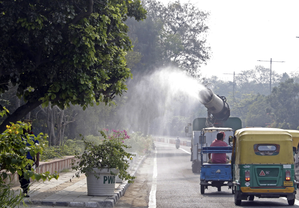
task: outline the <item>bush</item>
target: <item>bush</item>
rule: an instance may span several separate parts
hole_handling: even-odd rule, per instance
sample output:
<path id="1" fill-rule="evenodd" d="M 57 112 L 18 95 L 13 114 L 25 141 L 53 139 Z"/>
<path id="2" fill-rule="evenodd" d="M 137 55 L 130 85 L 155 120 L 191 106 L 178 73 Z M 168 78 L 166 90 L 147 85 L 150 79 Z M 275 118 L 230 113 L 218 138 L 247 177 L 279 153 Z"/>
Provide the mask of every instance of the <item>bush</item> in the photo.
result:
<path id="1" fill-rule="evenodd" d="M 43 154 L 42 153 L 44 149 L 44 140 L 47 138 L 41 133 L 36 136 L 28 133 L 22 134 L 30 129 L 30 124 L 24 123 L 18 121 L 16 124 L 12 123 L 6 126 L 7 129 L 2 133 L 0 135 L 0 170 L 2 170 L 0 173 L 0 195 L 1 207 L 15 207 L 22 199 L 22 195 L 16 195 L 10 188 L 9 184 L 6 183 L 10 181 L 9 172 L 14 174 L 16 172 L 20 175 L 24 174 L 25 179 L 31 179 L 39 181 L 41 179 L 44 181 L 54 178 L 58 179 L 59 175 L 55 174 L 50 174 L 49 171 L 40 174 L 35 172 L 32 167 L 29 171 L 26 167 L 28 164 L 33 165 L 33 160 L 27 159 L 26 155 L 28 151 L 33 158 L 39 153 Z M 39 141 L 39 145 L 35 143 L 36 140 Z"/>
<path id="2" fill-rule="evenodd" d="M 46 147 L 44 150 L 43 154 L 41 156 L 41 160 L 45 161 L 51 159 L 58 158 L 62 158 L 63 156 L 70 155 L 75 155 L 76 153 L 81 154 L 83 153 L 85 146 L 82 140 L 74 140 L 68 139 L 63 146 L 56 146 Z M 141 135 L 143 134 L 136 132 L 138 133 L 132 133 L 129 139 L 124 140 L 125 144 L 131 147 L 126 149 L 129 152 L 135 152 L 139 154 L 139 155 L 143 155 L 147 153 L 151 150 L 153 142 L 153 141 L 152 137 L 148 135 L 147 136 Z M 96 145 L 102 144 L 101 143 L 104 138 L 103 136 L 97 136 L 89 135 L 84 137 L 84 141 L 92 143 Z M 120 131 L 112 130 L 113 134 Z M 108 134 L 108 130 L 106 129 L 103 131 L 107 134 Z"/>
<path id="3" fill-rule="evenodd" d="M 135 152 L 141 155 L 147 154 L 147 153 L 151 151 L 153 142 L 153 138 L 149 135 L 147 135 L 145 136 L 140 133 L 136 132 L 138 133 L 132 133 L 129 140 L 125 140 L 125 145 L 126 143 L 129 147 L 130 146 L 132 147 L 128 149 L 128 151 L 133 152 Z"/>
<path id="4" fill-rule="evenodd" d="M 78 161 L 75 165 L 73 162 L 73 169 L 79 170 L 83 173 L 88 174 L 93 173 L 97 178 L 96 169 L 100 169 L 104 168 L 113 169 L 115 168 L 119 171 L 118 176 L 121 179 L 128 180 L 129 183 L 133 182 L 135 177 L 130 175 L 128 171 L 129 167 L 129 162 L 128 160 L 132 159 L 132 154 L 127 152 L 126 149 L 130 147 L 123 142 L 130 139 L 126 131 L 119 131 L 113 130 L 113 133 L 107 134 L 101 130 L 101 133 L 104 139 L 98 144 L 93 143 L 95 142 L 90 142 L 83 139 L 85 145 L 85 149 L 83 154 L 75 154 Z"/>
<path id="5" fill-rule="evenodd" d="M 84 148 L 84 146 L 83 141 L 79 140 L 69 140 L 71 139 L 67 140 L 63 146 L 47 146 L 44 150 L 43 154 L 41 156 L 41 160 L 45 161 L 50 159 L 61 158 L 64 156 L 71 155 L 75 155 L 77 151 L 79 154 L 83 152 Z"/>
<path id="6" fill-rule="evenodd" d="M 11 189 L 9 184 L 5 184 L 4 181 L 1 181 L 0 184 L 0 197 L 1 207 L 16 207 L 20 205 L 20 204 L 23 200 L 23 195 L 21 194 L 21 190 L 19 194 L 17 194 L 12 190 Z"/>

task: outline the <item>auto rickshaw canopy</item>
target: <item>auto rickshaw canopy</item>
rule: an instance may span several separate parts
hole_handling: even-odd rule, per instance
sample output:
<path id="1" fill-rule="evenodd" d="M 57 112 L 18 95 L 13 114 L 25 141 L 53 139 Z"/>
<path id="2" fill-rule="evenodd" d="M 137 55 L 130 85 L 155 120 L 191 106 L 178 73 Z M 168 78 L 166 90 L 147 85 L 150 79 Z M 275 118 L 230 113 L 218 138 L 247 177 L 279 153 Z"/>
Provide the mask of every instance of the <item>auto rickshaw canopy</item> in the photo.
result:
<path id="1" fill-rule="evenodd" d="M 235 164 L 292 164 L 294 163 L 292 147 L 292 137 L 290 133 L 285 130 L 274 128 L 245 128 L 237 130 L 235 133 L 234 146 Z"/>
<path id="2" fill-rule="evenodd" d="M 297 150 L 298 147 L 299 141 L 299 130 L 292 130 L 286 129 L 286 131 L 292 135 L 293 143 L 293 148 L 294 146 Z"/>

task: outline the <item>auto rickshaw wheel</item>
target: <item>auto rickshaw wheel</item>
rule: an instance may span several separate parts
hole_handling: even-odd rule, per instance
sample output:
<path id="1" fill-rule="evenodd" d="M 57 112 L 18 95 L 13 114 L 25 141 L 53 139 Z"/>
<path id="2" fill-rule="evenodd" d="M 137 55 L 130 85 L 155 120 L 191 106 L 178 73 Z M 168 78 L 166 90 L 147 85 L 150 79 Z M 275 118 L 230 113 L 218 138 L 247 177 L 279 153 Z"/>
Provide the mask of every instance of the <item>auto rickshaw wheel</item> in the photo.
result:
<path id="1" fill-rule="evenodd" d="M 201 194 L 203 195 L 205 191 L 205 186 L 203 185 L 201 185 Z"/>
<path id="2" fill-rule="evenodd" d="M 288 205 L 294 205 L 295 199 L 290 199 L 292 200 L 288 200 Z"/>
<path id="3" fill-rule="evenodd" d="M 218 192 L 222 191 L 221 190 L 221 187 L 218 187 Z"/>
<path id="4" fill-rule="evenodd" d="M 249 201 L 253 201 L 254 199 L 254 195 L 250 195 L 252 196 L 249 196 Z"/>
<path id="5" fill-rule="evenodd" d="M 234 187 L 231 187 L 232 194 L 236 193 L 235 192 Z"/>
<path id="6" fill-rule="evenodd" d="M 239 192 L 236 190 L 236 186 L 234 192 L 235 192 L 234 195 L 234 202 L 236 206 L 237 204 L 237 206 L 241 205 L 241 200 L 239 196 Z"/>

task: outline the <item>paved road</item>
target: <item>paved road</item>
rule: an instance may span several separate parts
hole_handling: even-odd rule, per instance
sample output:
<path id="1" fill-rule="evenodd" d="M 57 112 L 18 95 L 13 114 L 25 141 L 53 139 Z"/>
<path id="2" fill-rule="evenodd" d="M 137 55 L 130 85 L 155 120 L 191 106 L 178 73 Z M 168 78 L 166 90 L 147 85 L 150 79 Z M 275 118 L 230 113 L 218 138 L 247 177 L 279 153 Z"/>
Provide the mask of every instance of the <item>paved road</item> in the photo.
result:
<path id="1" fill-rule="evenodd" d="M 209 187 L 204 196 L 200 194 L 199 185 L 199 181 L 200 179 L 198 174 L 193 174 L 191 170 L 190 153 L 190 147 L 181 146 L 181 149 L 176 149 L 174 144 L 158 143 L 157 141 L 156 146 L 156 151 L 151 155 L 145 159 L 143 163 L 139 168 L 137 173 L 135 182 L 129 186 L 124 196 L 119 199 L 115 207 L 120 208 L 147 208 L 145 207 L 154 208 L 194 208 L 201 207 L 205 208 L 224 207 L 226 208 L 235 207 L 233 197 L 230 190 L 225 187 L 223 187 L 221 192 L 218 192 L 216 188 Z M 260 199 L 256 198 L 253 202 L 243 201 L 241 207 L 299 207 L 299 203 L 296 199 L 295 206 L 288 206 L 286 200 L 282 198 L 276 199 Z M 36 208 L 51 208 L 48 206 L 29 206 Z M 296 198 L 299 199 L 298 193 Z"/>
<path id="2" fill-rule="evenodd" d="M 199 184 L 200 176 L 191 172 L 190 152 L 190 148 L 181 146 L 181 149 L 176 149 L 173 144 L 157 143 L 156 144 L 156 153 L 152 154 L 152 156 L 147 158 L 139 169 L 136 182 L 129 187 L 125 195 L 120 199 L 116 205 L 117 208 L 130 208 L 128 207 L 141 208 L 145 207 L 154 208 L 194 208 L 199 207 L 208 208 L 221 207 L 228 208 L 235 207 L 233 196 L 230 189 L 226 187 L 222 187 L 222 191 L 218 192 L 216 188 L 210 187 L 206 191 L 204 195 L 200 195 Z M 295 206 L 288 206 L 287 202 L 284 198 L 274 199 L 262 199 L 256 198 L 253 202 L 243 201 L 241 207 L 299 207 L 299 204 L 297 200 Z"/>

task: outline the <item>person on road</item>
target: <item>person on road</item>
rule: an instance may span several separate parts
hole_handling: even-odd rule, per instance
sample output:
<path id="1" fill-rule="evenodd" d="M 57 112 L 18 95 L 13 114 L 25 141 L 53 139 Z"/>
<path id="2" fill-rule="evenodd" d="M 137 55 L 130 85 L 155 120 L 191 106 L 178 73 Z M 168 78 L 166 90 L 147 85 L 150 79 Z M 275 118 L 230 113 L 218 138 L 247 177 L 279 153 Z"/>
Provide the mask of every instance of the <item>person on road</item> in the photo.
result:
<path id="1" fill-rule="evenodd" d="M 23 196 L 25 197 L 29 197 L 28 193 L 29 189 L 30 179 L 31 178 L 27 179 L 24 177 L 24 173 L 23 170 L 21 175 L 19 175 L 19 181 L 21 185 L 21 187 L 23 191 Z M 36 157 L 32 157 L 30 154 L 30 152 L 27 152 L 26 158 L 34 161 L 34 165 L 36 169 L 39 165 L 39 153 L 37 153 Z M 27 131 L 27 130 L 24 129 L 24 133 L 23 131 L 24 137 L 21 138 L 23 139 L 26 138 L 26 133 L 29 134 L 33 134 L 32 130 L 32 126 L 31 129 Z M 27 170 L 31 170 L 32 166 L 29 164 L 27 164 L 26 169 Z M 35 140 L 33 139 L 35 143 L 39 143 L 38 140 Z M 31 145 L 27 142 L 26 146 L 30 146 Z M 32 137 L 29 138 L 32 139 Z"/>
<path id="2" fill-rule="evenodd" d="M 209 153 L 208 156 L 211 162 L 214 163 L 226 163 L 227 161 L 226 157 L 226 153 L 212 153 L 212 159 L 211 157 L 211 153 Z M 226 142 L 223 141 L 225 137 L 225 133 L 223 132 L 221 132 L 217 134 L 217 138 L 214 140 L 210 146 L 211 147 L 215 147 L 228 146 Z"/>
<path id="3" fill-rule="evenodd" d="M 176 142 L 176 148 L 178 149 L 180 146 L 180 141 L 179 137 L 177 137 Z"/>

